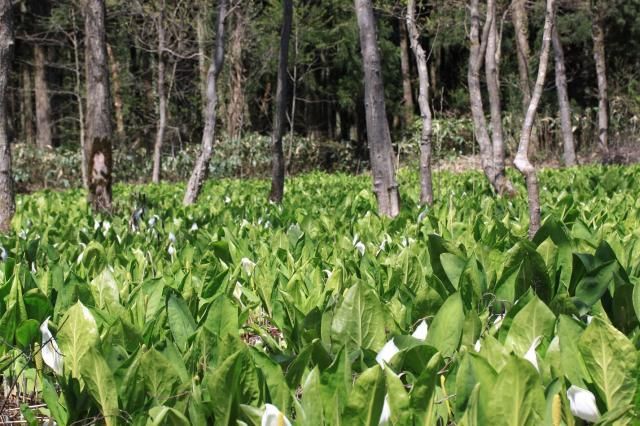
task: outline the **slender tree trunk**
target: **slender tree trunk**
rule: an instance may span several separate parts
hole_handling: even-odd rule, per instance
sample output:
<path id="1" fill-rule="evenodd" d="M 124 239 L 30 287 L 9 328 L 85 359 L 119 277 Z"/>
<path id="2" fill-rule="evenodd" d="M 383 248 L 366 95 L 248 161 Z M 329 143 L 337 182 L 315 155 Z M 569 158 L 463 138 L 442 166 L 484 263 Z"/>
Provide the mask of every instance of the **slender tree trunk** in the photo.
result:
<path id="1" fill-rule="evenodd" d="M 49 95 L 47 74 L 46 65 L 46 54 L 44 46 L 37 44 L 34 47 L 34 64 L 35 71 L 34 75 L 35 85 L 36 125 L 36 137 L 37 145 L 40 149 L 52 147 L 52 130 L 51 111 Z"/>
<path id="2" fill-rule="evenodd" d="M 206 29 L 205 21 L 207 12 L 206 11 L 206 3 L 204 0 L 200 0 L 198 12 L 196 20 L 196 29 L 198 45 L 198 67 L 200 78 L 200 89 L 203 115 L 207 107 L 207 66 L 206 49 L 205 47 Z"/>
<path id="3" fill-rule="evenodd" d="M 592 9 L 592 33 L 593 45 L 598 87 L 598 148 L 604 161 L 608 160 L 609 153 L 608 144 L 608 94 L 605 55 L 605 48 L 603 18 L 603 5 L 601 0 L 595 0 L 595 4 Z"/>
<path id="4" fill-rule="evenodd" d="M 244 13 L 244 8 L 238 7 L 234 9 L 235 24 L 233 32 L 230 39 L 229 64 L 231 70 L 230 81 L 230 93 L 226 119 L 227 129 L 227 136 L 232 139 L 239 138 L 243 125 L 243 119 L 245 108 L 244 86 L 245 80 L 245 70 L 243 60 L 247 22 Z"/>
<path id="5" fill-rule="evenodd" d="M 496 187 L 499 193 L 513 195 L 514 190 L 505 173 L 505 152 L 502 123 L 502 117 L 501 102 L 499 82 L 499 68 L 500 54 L 501 34 L 498 38 L 496 4 L 496 0 L 489 0 L 487 4 L 487 22 L 490 22 L 489 30 L 485 55 L 485 72 L 490 105 L 491 122 L 492 156 L 494 178 Z"/>
<path id="6" fill-rule="evenodd" d="M 493 146 L 487 128 L 483 105 L 480 78 L 480 71 L 487 47 L 493 16 L 489 13 L 482 29 L 482 35 L 480 35 L 480 18 L 478 5 L 480 0 L 470 0 L 470 6 L 471 22 L 469 34 L 470 40 L 470 51 L 468 73 L 468 83 L 470 99 L 470 104 L 474 126 L 474 133 L 479 146 L 481 163 L 484 172 L 490 183 L 499 194 L 501 189 L 496 180 L 496 173 L 494 168 L 493 153 Z"/>
<path id="7" fill-rule="evenodd" d="M 112 208 L 112 137 L 110 87 L 105 30 L 105 5 L 104 0 L 83 0 L 83 6 L 85 18 L 85 52 L 87 77 L 86 81 L 87 91 L 87 138 L 89 181 L 89 202 L 95 212 L 110 212 Z"/>
<path id="8" fill-rule="evenodd" d="M 160 183 L 162 150 L 167 119 L 167 98 L 165 92 L 165 37 L 164 18 L 165 6 L 163 2 L 161 11 L 158 18 L 157 28 L 158 42 L 158 55 L 157 78 L 158 113 L 159 115 L 157 125 L 156 135 L 154 147 L 153 161 L 152 180 L 153 183 Z"/>
<path id="9" fill-rule="evenodd" d="M 412 90 L 409 54 L 409 46 L 407 34 L 407 29 L 403 20 L 399 21 L 400 35 L 401 70 L 402 75 L 403 89 L 403 97 L 404 121 L 405 127 L 409 127 L 412 123 L 414 112 L 414 106 Z"/>
<path id="10" fill-rule="evenodd" d="M 426 56 L 425 52 L 419 41 L 419 32 L 416 25 L 415 8 L 415 0 L 409 0 L 407 8 L 407 12 L 406 23 L 409 35 L 410 45 L 416 59 L 419 81 L 419 91 L 418 102 L 420 110 L 422 122 L 422 126 L 420 146 L 420 183 L 421 187 L 420 200 L 422 204 L 432 205 L 433 201 L 433 190 L 431 165 L 432 145 L 432 114 L 429 101 L 429 74 Z"/>
<path id="11" fill-rule="evenodd" d="M 11 164 L 11 149 L 9 137 L 7 130 L 7 89 L 13 54 L 14 37 L 13 32 L 13 17 L 12 4 L 11 0 L 0 0 L 0 232 L 7 232 L 10 230 L 11 220 L 15 212 L 15 204 Z"/>
<path id="12" fill-rule="evenodd" d="M 366 123 L 374 190 L 376 194 L 380 214 L 385 216 L 394 217 L 399 214 L 400 204 L 398 185 L 395 178 L 394 155 L 386 112 L 380 55 L 377 40 L 377 33 L 373 8 L 371 0 L 355 0 L 355 4 L 364 73 L 364 82 Z"/>
<path id="13" fill-rule="evenodd" d="M 283 0 L 283 21 L 281 33 L 276 100 L 272 138 L 272 181 L 269 199 L 277 203 L 281 203 L 284 191 L 285 165 L 282 142 L 286 115 L 288 84 L 289 77 L 287 72 L 289 45 L 292 23 L 293 7 L 292 0 Z"/>
<path id="14" fill-rule="evenodd" d="M 529 71 L 530 51 L 529 42 L 528 19 L 526 8 L 526 0 L 513 0 L 512 6 L 512 19 L 514 27 L 517 55 L 520 88 L 522 92 L 522 99 L 523 111 L 526 111 L 530 103 L 531 95 L 531 80 Z"/>
<path id="15" fill-rule="evenodd" d="M 196 202 L 203 184 L 206 178 L 215 140 L 215 132 L 217 99 L 217 91 L 216 84 L 224 62 L 224 24 L 227 13 L 228 0 L 219 0 L 218 7 L 218 15 L 216 23 L 216 38 L 215 49 L 212 61 L 207 74 L 207 106 L 204 113 L 205 119 L 205 123 L 202 140 L 202 147 L 191 175 L 188 183 L 183 202 L 184 205 L 190 205 Z"/>
<path id="16" fill-rule="evenodd" d="M 563 142 L 563 157 L 565 166 L 571 167 L 576 165 L 576 157 L 571 118 L 571 108 L 568 95 L 566 75 L 565 60 L 561 41 L 555 24 L 552 31 L 552 42 L 554 53 L 555 75 L 560 117 Z"/>
<path id="17" fill-rule="evenodd" d="M 71 13 L 73 28 L 72 34 L 70 39 L 72 43 L 74 56 L 75 90 L 74 90 L 77 103 L 78 115 L 79 140 L 81 149 L 81 161 L 83 185 L 88 191 L 89 185 L 87 159 L 86 139 L 85 134 L 84 104 L 81 90 L 82 86 L 82 74 L 79 57 L 79 42 L 77 36 L 77 30 L 74 10 L 72 8 Z"/>
<path id="18" fill-rule="evenodd" d="M 113 86 L 113 103 L 116 122 L 116 134 L 120 140 L 124 140 L 125 134 L 124 116 L 122 95 L 120 75 L 120 66 L 117 58 L 114 54 L 111 45 L 107 43 L 107 52 L 110 65 L 111 79 Z"/>
<path id="19" fill-rule="evenodd" d="M 33 112 L 33 104 L 32 97 L 33 93 L 31 75 L 28 65 L 23 64 L 22 69 L 22 96 L 21 109 L 22 107 L 21 115 L 22 129 L 24 136 L 24 140 L 26 144 L 31 145 L 35 144 Z"/>
<path id="20" fill-rule="evenodd" d="M 538 73 L 530 101 L 524 120 L 517 153 L 513 163 L 526 179 L 530 217 L 529 236 L 532 240 L 541 225 L 541 217 L 538 184 L 535 166 L 529 161 L 529 146 L 533 125 L 544 86 L 548 64 L 552 35 L 552 31 L 555 20 L 555 0 L 547 0 L 546 5 L 546 12 L 541 52 L 540 52 Z"/>

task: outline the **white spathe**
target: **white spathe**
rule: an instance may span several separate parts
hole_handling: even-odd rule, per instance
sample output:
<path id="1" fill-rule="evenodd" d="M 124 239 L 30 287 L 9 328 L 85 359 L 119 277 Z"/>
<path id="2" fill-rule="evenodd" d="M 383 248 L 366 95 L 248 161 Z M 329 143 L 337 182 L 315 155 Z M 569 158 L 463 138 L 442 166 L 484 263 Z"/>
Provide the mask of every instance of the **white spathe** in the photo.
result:
<path id="1" fill-rule="evenodd" d="M 47 317 L 40 326 L 42 337 L 41 353 L 44 363 L 48 366 L 58 375 L 63 375 L 63 358 L 56 341 L 48 328 L 48 322 L 50 317 Z"/>
<path id="2" fill-rule="evenodd" d="M 391 413 L 390 406 L 388 402 L 388 395 L 389 394 L 385 395 L 384 402 L 382 410 L 379 421 L 379 426 L 385 425 L 385 426 L 390 424 L 391 418 Z"/>
<path id="3" fill-rule="evenodd" d="M 361 256 L 364 255 L 366 248 L 364 244 L 360 241 L 358 241 L 354 246 Z"/>
<path id="4" fill-rule="evenodd" d="M 428 325 L 426 321 L 422 320 L 416 328 L 412 335 L 412 337 L 413 337 L 420 340 L 424 340 L 427 338 L 428 332 Z"/>
<path id="5" fill-rule="evenodd" d="M 291 426 L 291 423 L 281 411 L 275 406 L 269 403 L 265 404 L 265 409 L 261 419 L 261 426 Z"/>
<path id="6" fill-rule="evenodd" d="M 537 361 L 536 350 L 542 340 L 542 336 L 537 336 L 533 341 L 524 356 L 524 358 L 530 362 L 536 369 L 538 371 L 539 371 L 539 367 Z"/>
<path id="7" fill-rule="evenodd" d="M 476 352 L 480 352 L 481 348 L 481 342 L 479 338 L 475 343 L 474 346 L 474 351 Z"/>
<path id="8" fill-rule="evenodd" d="M 240 262 L 242 267 L 244 271 L 247 275 L 251 275 L 254 269 L 256 264 L 252 261 L 249 259 L 245 257 L 243 257 Z"/>
<path id="9" fill-rule="evenodd" d="M 598 421 L 600 417 L 600 413 L 597 407 L 594 394 L 588 390 L 572 385 L 567 391 L 567 398 L 569 399 L 571 412 L 574 416 L 586 421 L 594 423 Z"/>
<path id="10" fill-rule="evenodd" d="M 376 356 L 376 361 L 384 370 L 385 366 L 385 363 L 389 363 L 396 354 L 400 352 L 399 348 L 395 344 L 393 338 L 387 342 Z"/>

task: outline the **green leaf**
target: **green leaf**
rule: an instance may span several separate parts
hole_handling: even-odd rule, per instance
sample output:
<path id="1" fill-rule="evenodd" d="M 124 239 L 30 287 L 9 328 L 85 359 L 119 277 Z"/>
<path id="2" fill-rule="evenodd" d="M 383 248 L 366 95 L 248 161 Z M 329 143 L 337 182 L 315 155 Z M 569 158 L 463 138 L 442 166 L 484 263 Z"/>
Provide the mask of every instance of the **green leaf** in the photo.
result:
<path id="1" fill-rule="evenodd" d="M 603 295 L 606 291 L 609 285 L 613 280 L 615 272 L 619 269 L 619 265 L 617 261 L 613 260 L 598 266 L 587 274 L 577 285 L 575 292 L 575 297 L 587 306 L 591 306 L 597 302 Z"/>
<path id="2" fill-rule="evenodd" d="M 580 338 L 578 347 L 586 366 L 597 389 L 599 395 L 605 403 L 608 410 L 613 410 L 632 402 L 636 389 L 637 381 L 633 374 L 637 366 L 637 352 L 630 340 L 615 328 L 598 317 L 594 317 L 590 324 Z"/>
<path id="3" fill-rule="evenodd" d="M 344 423 L 350 425 L 361 425 L 376 426 L 378 425 L 383 406 L 385 394 L 385 377 L 381 367 L 377 365 L 366 370 L 358 377 L 350 394 L 347 403 L 344 413 Z"/>
<path id="4" fill-rule="evenodd" d="M 349 352 L 360 349 L 368 349 L 378 352 L 385 343 L 384 311 L 376 295 L 368 288 L 364 284 L 358 283 L 348 289 L 341 304 L 333 318 L 331 332 L 332 344 L 338 347 L 345 346 Z"/>
<path id="5" fill-rule="evenodd" d="M 514 425 L 525 426 L 529 425 L 534 426 L 541 425 L 545 415 L 545 399 L 542 385 L 539 374 L 528 361 L 516 356 L 512 355 L 509 361 L 499 374 L 494 386 L 491 390 L 491 402 L 489 403 L 488 424 L 500 426 L 509 426 Z"/>
<path id="6" fill-rule="evenodd" d="M 435 424 L 435 400 L 438 372 L 442 365 L 442 357 L 438 352 L 430 360 L 422 374 L 417 379 L 410 394 L 410 405 L 414 421 L 413 423 L 427 426 Z"/>
<path id="7" fill-rule="evenodd" d="M 114 306 L 118 306 L 120 301 L 119 288 L 109 268 L 106 268 L 97 276 L 91 281 L 89 285 L 95 301 L 96 301 L 98 309 L 110 309 Z"/>
<path id="8" fill-rule="evenodd" d="M 79 301 L 70 308 L 60 322 L 61 326 L 57 336 L 58 338 L 61 351 L 64 357 L 64 362 L 70 369 L 73 377 L 79 377 L 81 359 L 90 348 L 96 345 L 99 339 L 97 324 L 91 312 Z"/>
<path id="9" fill-rule="evenodd" d="M 545 338 L 552 336 L 555 324 L 555 317 L 549 308 L 538 298 L 538 297 L 533 296 L 529 303 L 516 314 L 510 327 L 504 345 L 509 350 L 513 350 L 519 355 L 524 355 L 536 337 L 541 336 Z"/>
<path id="10" fill-rule="evenodd" d="M 151 348 L 141 356 L 139 371 L 144 380 L 148 395 L 152 397 L 157 405 L 163 405 L 174 395 L 176 386 L 180 383 L 180 378 L 178 373 L 171 362 L 163 355 L 154 348 Z"/>
<path id="11" fill-rule="evenodd" d="M 96 349 L 92 347 L 83 356 L 80 363 L 80 373 L 82 378 L 86 383 L 90 393 L 99 405 L 107 426 L 116 425 L 119 414 L 117 389 L 113 374 L 110 368 L 102 356 Z"/>
<path id="12" fill-rule="evenodd" d="M 65 406 L 63 397 L 59 398 L 54 386 L 47 377 L 43 376 L 42 379 L 42 397 L 53 418 L 59 425 L 64 426 L 68 425 L 69 417 L 68 411 Z"/>
<path id="13" fill-rule="evenodd" d="M 462 301 L 459 293 L 456 292 L 449 297 L 438 311 L 432 323 L 427 336 L 426 343 L 436 348 L 444 356 L 451 356 L 458 348 L 462 334 L 465 318 Z"/>
<path id="14" fill-rule="evenodd" d="M 165 406 L 155 406 L 149 410 L 150 421 L 146 423 L 148 426 L 173 425 L 177 426 L 181 425 L 188 426 L 192 423 L 181 413 L 173 408 Z"/>
<path id="15" fill-rule="evenodd" d="M 172 291 L 168 294 L 167 307 L 167 313 L 169 326 L 176 343 L 181 351 L 185 352 L 188 346 L 190 336 L 196 331 L 196 324 L 184 299 L 174 292 Z"/>

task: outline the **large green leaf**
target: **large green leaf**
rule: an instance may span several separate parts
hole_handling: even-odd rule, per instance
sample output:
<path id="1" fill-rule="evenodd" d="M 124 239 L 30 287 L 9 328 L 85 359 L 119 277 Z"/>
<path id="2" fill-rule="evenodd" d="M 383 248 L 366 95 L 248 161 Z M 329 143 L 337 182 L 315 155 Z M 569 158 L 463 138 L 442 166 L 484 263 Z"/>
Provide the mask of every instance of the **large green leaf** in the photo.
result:
<path id="1" fill-rule="evenodd" d="M 369 349 L 375 351 L 380 350 L 385 343 L 385 337 L 384 314 L 380 302 L 371 289 L 367 288 L 364 284 L 358 283 L 348 289 L 341 304 L 333 318 L 331 330 L 332 343 L 337 346 L 346 346 L 350 352 L 359 349 Z"/>
<path id="2" fill-rule="evenodd" d="M 110 368 L 100 353 L 96 349 L 92 347 L 85 353 L 80 362 L 80 375 L 85 382 L 92 396 L 98 403 L 107 426 L 116 425 L 120 414 L 119 410 L 117 389 L 113 374 Z"/>
<path id="3" fill-rule="evenodd" d="M 462 334 L 465 318 L 462 301 L 459 293 L 457 291 L 447 299 L 436 315 L 432 323 L 427 336 L 426 343 L 436 348 L 444 356 L 451 356 L 458 348 Z"/>
<path id="4" fill-rule="evenodd" d="M 595 317 L 579 339 L 578 347 L 588 371 L 597 389 L 600 396 L 610 411 L 632 402 L 637 384 L 637 379 L 634 375 L 638 356 L 635 347 L 627 337 L 615 328 L 600 318 Z"/>
<path id="5" fill-rule="evenodd" d="M 553 334 L 555 323 L 555 317 L 549 308 L 537 297 L 533 296 L 529 303 L 516 314 L 510 327 L 505 342 L 505 347 L 509 350 L 514 350 L 517 354 L 522 355 L 526 352 L 536 337 L 550 338 Z"/>
<path id="6" fill-rule="evenodd" d="M 544 389 L 539 374 L 528 361 L 516 356 L 512 355 L 508 363 L 500 372 L 492 389 L 486 391 L 491 392 L 491 400 L 489 404 L 488 424 L 502 426 L 510 426 L 514 425 L 525 426 L 534 426 L 542 424 L 545 414 L 545 404 Z"/>
<path id="7" fill-rule="evenodd" d="M 90 282 L 91 291 L 99 309 L 111 309 L 111 308 L 118 305 L 120 300 L 119 289 L 117 284 L 109 268 L 106 268 Z"/>
<path id="8" fill-rule="evenodd" d="M 344 413 L 344 423 L 350 425 L 354 425 L 377 426 L 382 412 L 385 394 L 385 378 L 384 373 L 380 366 L 377 365 L 364 371 L 357 379 L 347 401 L 347 403 Z"/>
<path id="9" fill-rule="evenodd" d="M 167 302 L 167 315 L 170 329 L 177 345 L 182 352 L 186 351 L 190 338 L 196 330 L 196 324 L 186 303 L 185 300 L 174 292 L 170 292 Z"/>
<path id="10" fill-rule="evenodd" d="M 97 324 L 93 315 L 79 300 L 77 303 L 70 308 L 60 322 L 60 328 L 58 334 L 59 345 L 64 358 L 64 363 L 71 371 L 73 377 L 79 377 L 81 360 L 85 353 L 91 348 L 96 345 L 99 339 Z"/>

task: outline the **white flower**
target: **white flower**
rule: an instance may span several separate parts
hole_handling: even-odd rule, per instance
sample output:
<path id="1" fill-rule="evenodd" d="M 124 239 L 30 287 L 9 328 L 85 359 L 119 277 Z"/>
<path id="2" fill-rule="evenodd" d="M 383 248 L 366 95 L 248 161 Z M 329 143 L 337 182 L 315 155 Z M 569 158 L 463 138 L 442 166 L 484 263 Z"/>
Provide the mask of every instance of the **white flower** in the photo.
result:
<path id="1" fill-rule="evenodd" d="M 245 257 L 243 257 L 240 262 L 243 269 L 247 275 L 250 275 L 255 267 L 255 263 L 249 259 Z"/>
<path id="2" fill-rule="evenodd" d="M 354 246 L 361 256 L 363 256 L 365 252 L 365 246 L 362 242 L 358 241 Z"/>
<path id="3" fill-rule="evenodd" d="M 420 340 L 424 340 L 427 338 L 428 330 L 428 325 L 426 321 L 422 320 L 413 333 L 412 336 L 413 337 Z"/>
<path id="4" fill-rule="evenodd" d="M 481 342 L 479 338 L 475 343 L 474 346 L 474 351 L 476 352 L 480 352 L 481 348 Z"/>
<path id="5" fill-rule="evenodd" d="M 48 322 L 50 317 L 47 317 L 41 325 L 40 329 L 42 336 L 42 346 L 41 353 L 44 363 L 48 366 L 58 375 L 62 375 L 63 371 L 63 358 L 57 343 L 48 328 Z"/>
<path id="6" fill-rule="evenodd" d="M 170 244 L 167 251 L 170 256 L 174 256 L 176 254 L 176 250 L 172 243 Z"/>
<path id="7" fill-rule="evenodd" d="M 240 301 L 242 294 L 242 288 L 243 286 L 239 283 L 241 282 L 236 282 L 235 287 L 233 292 L 233 296 L 239 301 Z"/>
<path id="8" fill-rule="evenodd" d="M 100 228 L 100 223 L 99 221 L 95 221 L 94 224 L 94 230 L 96 230 Z"/>
<path id="9" fill-rule="evenodd" d="M 172 243 L 175 243 L 176 242 L 176 238 L 174 233 L 172 232 L 170 232 L 168 236 L 168 240 Z"/>
<path id="10" fill-rule="evenodd" d="M 388 402 L 388 395 L 389 394 L 385 395 L 384 402 L 382 410 L 379 421 L 379 425 L 387 425 L 390 423 L 391 417 L 391 413 L 390 406 Z"/>
<path id="11" fill-rule="evenodd" d="M 18 235 L 20 239 L 26 240 L 27 238 L 27 234 L 25 230 L 23 229 L 21 229 Z"/>
<path id="12" fill-rule="evenodd" d="M 387 342 L 376 356 L 376 361 L 384 370 L 385 363 L 389 363 L 396 354 L 400 352 L 399 348 L 395 345 L 393 338 Z"/>
<path id="13" fill-rule="evenodd" d="M 420 223 L 425 219 L 428 213 L 428 207 L 420 213 L 417 219 L 417 222 Z"/>
<path id="14" fill-rule="evenodd" d="M 567 391 L 567 398 L 569 399 L 571 412 L 574 416 L 586 421 L 593 423 L 597 422 L 600 418 L 600 414 L 596 403 L 594 394 L 588 390 L 572 385 Z"/>
<path id="15" fill-rule="evenodd" d="M 153 215 L 147 222 L 150 227 L 154 227 L 157 221 L 160 219 L 159 216 L 155 215 Z"/>
<path id="16" fill-rule="evenodd" d="M 327 276 L 327 280 L 331 278 L 332 274 L 332 271 L 331 271 L 327 269 L 323 270 L 323 271 L 326 275 Z"/>
<path id="17" fill-rule="evenodd" d="M 8 256 L 8 253 L 5 248 L 0 246 L 0 258 L 3 262 L 7 260 Z"/>
<path id="18" fill-rule="evenodd" d="M 224 200 L 225 204 L 229 204 L 231 201 L 230 197 L 226 196 L 225 196 Z"/>
<path id="19" fill-rule="evenodd" d="M 198 230 L 198 226 L 197 223 L 193 223 L 190 229 L 190 231 L 194 232 Z"/>
<path id="20" fill-rule="evenodd" d="M 542 336 L 539 336 L 535 338 L 534 339 L 526 353 L 525 352 L 524 358 L 527 360 L 539 371 L 539 367 L 537 362 L 536 349 L 538 347 L 542 340 Z"/>
<path id="21" fill-rule="evenodd" d="M 506 315 L 506 313 L 502 313 L 501 315 L 500 313 L 494 321 L 493 324 L 495 326 L 495 330 L 497 330 L 501 327 L 502 323 L 502 321 Z"/>
<path id="22" fill-rule="evenodd" d="M 275 406 L 269 403 L 265 404 L 265 409 L 261 419 L 261 426 L 291 426 L 291 423 L 281 411 Z"/>
<path id="23" fill-rule="evenodd" d="M 111 226 L 110 222 L 106 221 L 103 221 L 102 225 L 103 231 L 103 233 L 107 233 L 111 227 Z"/>

